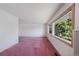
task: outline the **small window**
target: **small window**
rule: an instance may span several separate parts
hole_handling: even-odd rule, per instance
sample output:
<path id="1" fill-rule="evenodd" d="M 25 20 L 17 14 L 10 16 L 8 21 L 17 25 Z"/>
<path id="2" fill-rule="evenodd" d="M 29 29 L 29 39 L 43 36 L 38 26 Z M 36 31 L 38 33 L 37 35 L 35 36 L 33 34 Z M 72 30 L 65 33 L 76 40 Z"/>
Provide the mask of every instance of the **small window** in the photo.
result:
<path id="1" fill-rule="evenodd" d="M 52 34 L 52 25 L 49 25 L 49 34 Z"/>

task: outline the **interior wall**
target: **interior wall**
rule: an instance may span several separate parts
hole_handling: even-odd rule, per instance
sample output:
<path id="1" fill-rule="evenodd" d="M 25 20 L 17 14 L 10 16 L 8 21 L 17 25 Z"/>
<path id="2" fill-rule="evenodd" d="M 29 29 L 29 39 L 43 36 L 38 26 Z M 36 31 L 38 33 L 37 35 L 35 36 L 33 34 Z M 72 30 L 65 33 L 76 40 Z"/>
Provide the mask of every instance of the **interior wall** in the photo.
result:
<path id="1" fill-rule="evenodd" d="M 48 38 L 51 43 L 56 49 L 59 53 L 60 55 L 65 56 L 70 56 L 74 55 L 73 52 L 74 54 L 73 50 L 74 49 L 64 43 L 58 39 L 49 34 L 50 35 L 47 35 Z"/>
<path id="2" fill-rule="evenodd" d="M 18 18 L 6 12 L 7 11 L 0 10 L 0 52 L 1 52 L 10 47 L 17 43 L 18 43 Z"/>
<path id="3" fill-rule="evenodd" d="M 79 31 L 79 3 L 76 3 L 75 6 L 75 31 Z"/>
<path id="4" fill-rule="evenodd" d="M 60 54 L 61 55 L 66 56 L 70 56 L 74 55 L 74 48 L 68 45 L 56 38 L 51 35 L 53 34 L 47 34 L 47 36 L 49 40 L 54 46 Z M 51 22 L 57 18 L 60 14 L 72 5 L 73 4 L 65 4 L 55 15 L 50 22 L 48 22 L 49 25 L 50 23 Z"/>
<path id="5" fill-rule="evenodd" d="M 76 3 L 75 6 L 75 29 L 74 38 L 75 38 L 74 45 L 75 43 L 74 47 L 75 55 L 79 56 L 79 3 Z"/>
<path id="6" fill-rule="evenodd" d="M 34 37 L 45 37 L 45 28 L 44 24 L 19 24 L 19 36 Z"/>

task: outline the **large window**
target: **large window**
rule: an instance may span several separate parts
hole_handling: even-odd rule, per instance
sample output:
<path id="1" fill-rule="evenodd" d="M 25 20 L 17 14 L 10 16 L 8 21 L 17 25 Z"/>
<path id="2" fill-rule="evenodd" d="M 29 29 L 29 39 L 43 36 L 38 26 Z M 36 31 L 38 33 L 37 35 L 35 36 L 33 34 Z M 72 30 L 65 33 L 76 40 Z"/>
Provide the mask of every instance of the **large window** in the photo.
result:
<path id="1" fill-rule="evenodd" d="M 59 37 L 67 40 L 69 41 L 73 40 L 71 39 L 72 35 L 72 23 L 70 18 L 68 19 L 67 19 L 61 22 L 55 24 L 55 35 Z"/>
<path id="2" fill-rule="evenodd" d="M 73 13 L 73 9 L 71 7 L 68 11 L 67 9 L 66 12 L 65 12 L 58 18 L 54 21 L 53 21 L 52 25 L 53 23 L 52 27 L 53 31 L 52 29 L 53 33 L 52 34 L 57 38 L 64 42 L 70 44 L 68 45 L 72 45 L 73 35 L 73 26 L 74 28 L 73 23 L 73 16 L 74 18 Z"/>

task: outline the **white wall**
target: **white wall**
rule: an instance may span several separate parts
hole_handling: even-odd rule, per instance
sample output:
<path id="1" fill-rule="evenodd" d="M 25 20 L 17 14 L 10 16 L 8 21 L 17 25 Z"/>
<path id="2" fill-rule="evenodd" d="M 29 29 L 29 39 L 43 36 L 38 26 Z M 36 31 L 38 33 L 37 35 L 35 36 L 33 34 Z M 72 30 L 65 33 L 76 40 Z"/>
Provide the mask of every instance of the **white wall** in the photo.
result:
<path id="1" fill-rule="evenodd" d="M 34 37 L 44 37 L 45 35 L 45 26 L 42 24 L 20 24 L 19 27 L 19 36 Z"/>
<path id="2" fill-rule="evenodd" d="M 75 30 L 74 37 L 75 35 L 74 39 L 75 38 L 74 43 L 75 45 L 74 46 L 75 50 L 74 48 L 75 55 L 78 55 L 79 57 L 79 3 L 76 3 L 75 6 Z"/>
<path id="3" fill-rule="evenodd" d="M 61 55 L 65 56 L 69 56 L 74 55 L 73 48 L 72 48 L 61 41 L 54 37 L 50 35 L 48 35 L 48 38 L 52 45 L 54 45 L 54 46 L 60 54 Z"/>
<path id="4" fill-rule="evenodd" d="M 47 36 L 50 42 L 51 42 L 61 55 L 68 56 L 74 55 L 74 48 L 73 48 L 62 42 L 56 38 L 55 39 L 52 35 L 48 34 L 47 35 Z M 73 4 L 65 4 L 56 14 L 48 24 L 50 24 L 50 22 L 54 20 L 64 11 L 72 5 Z"/>
<path id="5" fill-rule="evenodd" d="M 75 31 L 79 31 L 79 3 L 76 3 L 75 6 Z"/>
<path id="6" fill-rule="evenodd" d="M 1 52 L 10 47 L 17 43 L 18 43 L 18 18 L 6 12 L 7 11 L 0 10 L 0 52 Z"/>

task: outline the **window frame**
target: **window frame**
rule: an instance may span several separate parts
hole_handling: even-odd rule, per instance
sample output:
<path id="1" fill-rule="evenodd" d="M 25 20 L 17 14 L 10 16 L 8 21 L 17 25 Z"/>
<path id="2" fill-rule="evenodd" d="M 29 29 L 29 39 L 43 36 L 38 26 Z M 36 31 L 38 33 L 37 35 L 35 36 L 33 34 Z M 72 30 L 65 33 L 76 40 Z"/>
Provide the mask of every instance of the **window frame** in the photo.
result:
<path id="1" fill-rule="evenodd" d="M 52 25 L 49 25 L 49 34 L 52 34 Z"/>
<path id="2" fill-rule="evenodd" d="M 75 25 L 74 27 L 75 21 L 75 4 L 74 4 L 71 6 L 59 15 L 55 20 L 51 22 L 52 26 L 55 26 L 53 25 L 54 23 L 55 22 L 60 18 L 62 17 L 70 11 L 72 11 L 72 39 L 71 44 L 65 41 L 65 39 L 59 37 L 55 35 L 54 36 L 54 31 L 52 30 L 53 31 L 52 34 L 53 36 L 66 44 L 72 47 L 73 47 L 73 39 L 74 35 L 73 37 L 74 33 L 74 29 Z M 62 39 L 63 39 L 63 40 L 62 41 Z"/>

